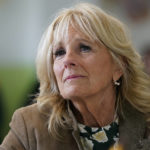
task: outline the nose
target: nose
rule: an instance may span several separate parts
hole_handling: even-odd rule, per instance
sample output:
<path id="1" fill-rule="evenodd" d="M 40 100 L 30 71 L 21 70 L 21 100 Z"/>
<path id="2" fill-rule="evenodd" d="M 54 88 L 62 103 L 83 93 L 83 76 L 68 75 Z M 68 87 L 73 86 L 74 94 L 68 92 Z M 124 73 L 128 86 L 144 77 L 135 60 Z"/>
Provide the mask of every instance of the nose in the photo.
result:
<path id="1" fill-rule="evenodd" d="M 67 68 L 77 66 L 77 60 L 75 52 L 71 51 L 73 50 L 68 50 L 65 55 L 63 63 L 65 68 Z"/>

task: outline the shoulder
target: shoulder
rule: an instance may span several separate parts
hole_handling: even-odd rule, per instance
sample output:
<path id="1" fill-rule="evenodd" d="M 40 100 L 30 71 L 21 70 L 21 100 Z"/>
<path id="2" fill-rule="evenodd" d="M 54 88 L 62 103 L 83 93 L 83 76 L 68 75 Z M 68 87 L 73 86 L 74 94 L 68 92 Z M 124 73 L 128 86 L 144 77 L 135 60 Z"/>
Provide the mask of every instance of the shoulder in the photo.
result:
<path id="1" fill-rule="evenodd" d="M 32 104 L 32 105 L 25 107 L 20 108 L 15 111 L 12 117 L 12 119 L 10 123 L 10 130 L 3 143 L 6 147 L 14 146 L 18 147 L 18 145 L 24 145 L 22 146 L 26 148 L 24 149 L 29 149 L 29 147 L 35 149 L 37 141 L 41 141 L 41 139 L 49 139 L 50 137 L 48 130 L 48 118 L 39 111 L 38 106 L 37 104 Z"/>
<path id="2" fill-rule="evenodd" d="M 27 114 L 32 114 L 40 112 L 39 111 L 37 103 L 33 103 L 35 104 L 32 104 L 28 106 L 22 107 L 17 109 L 14 114 L 19 113 L 29 115 Z"/>
<path id="3" fill-rule="evenodd" d="M 123 108 L 123 118 L 118 118 L 120 119 L 119 126 L 119 130 L 120 140 L 123 145 L 124 145 L 125 149 L 148 150 L 148 147 L 150 147 L 150 139 L 148 138 L 149 134 L 147 130 L 147 126 L 146 117 L 142 112 L 140 112 L 133 106 L 128 102 L 125 102 Z"/>
<path id="4" fill-rule="evenodd" d="M 22 107 L 18 109 L 14 112 L 14 116 L 16 114 L 24 115 L 22 116 L 26 117 L 30 116 L 30 118 L 34 116 L 34 118 L 37 116 L 42 115 L 38 108 L 38 104 L 36 103 L 33 104 L 28 106 Z"/>
<path id="5" fill-rule="evenodd" d="M 36 128 L 34 129 L 41 127 L 43 125 L 44 127 L 47 122 L 48 118 L 43 114 L 39 111 L 37 103 L 36 103 L 25 107 L 23 107 L 18 109 L 14 112 L 11 123 L 10 122 L 10 127 L 19 126 L 22 124 L 25 124 L 23 125 L 27 127 L 25 128 Z"/>

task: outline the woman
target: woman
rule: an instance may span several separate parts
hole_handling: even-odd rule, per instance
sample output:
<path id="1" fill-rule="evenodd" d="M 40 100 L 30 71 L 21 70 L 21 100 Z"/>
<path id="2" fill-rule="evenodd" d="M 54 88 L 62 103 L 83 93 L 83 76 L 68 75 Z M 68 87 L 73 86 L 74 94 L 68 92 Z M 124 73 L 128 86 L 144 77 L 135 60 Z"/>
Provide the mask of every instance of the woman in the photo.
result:
<path id="1" fill-rule="evenodd" d="M 99 8 L 93 5 L 85 3 L 81 3 L 72 8 L 66 9 L 61 12 L 47 29 L 40 44 L 37 59 L 37 73 L 40 83 L 40 92 L 37 98 L 37 103 L 27 107 L 19 109 L 14 114 L 10 126 L 11 129 L 1 145 L 0 150 L 37 150 L 63 150 L 100 150 L 117 149 L 119 144 L 125 150 L 148 150 L 150 146 L 148 128 L 150 108 L 149 78 L 144 72 L 140 56 L 134 49 L 126 34 L 126 32 L 122 23 L 104 12 Z"/>

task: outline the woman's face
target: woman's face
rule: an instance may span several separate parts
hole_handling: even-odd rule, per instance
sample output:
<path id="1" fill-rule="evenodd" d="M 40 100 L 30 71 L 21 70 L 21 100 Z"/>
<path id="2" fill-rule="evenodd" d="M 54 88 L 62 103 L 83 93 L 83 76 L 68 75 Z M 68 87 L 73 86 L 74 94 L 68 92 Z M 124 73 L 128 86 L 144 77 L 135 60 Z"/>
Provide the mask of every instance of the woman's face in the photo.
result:
<path id="1" fill-rule="evenodd" d="M 54 45 L 53 54 L 54 63 L 53 66 L 54 73 L 56 78 L 59 90 L 62 96 L 67 99 L 82 98 L 84 98 L 99 94 L 104 91 L 108 89 L 114 89 L 113 86 L 113 79 L 117 79 L 121 76 L 120 74 L 120 70 L 114 62 L 106 47 L 103 45 L 99 45 L 95 42 L 91 41 L 84 35 L 78 32 L 72 28 L 69 28 L 69 32 L 66 38 L 59 41 Z"/>

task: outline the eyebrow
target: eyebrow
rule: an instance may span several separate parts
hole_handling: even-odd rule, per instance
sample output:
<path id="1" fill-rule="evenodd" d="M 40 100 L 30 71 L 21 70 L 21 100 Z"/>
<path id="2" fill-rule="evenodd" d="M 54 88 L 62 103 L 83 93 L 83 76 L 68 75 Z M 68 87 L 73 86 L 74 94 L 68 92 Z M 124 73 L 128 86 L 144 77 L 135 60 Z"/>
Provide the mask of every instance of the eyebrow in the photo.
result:
<path id="1" fill-rule="evenodd" d="M 93 41 L 86 39 L 88 38 L 75 38 L 75 41 L 81 41 L 90 42 L 91 43 Z"/>
<path id="2" fill-rule="evenodd" d="M 73 40 L 79 42 L 77 41 L 81 42 L 79 41 L 85 42 L 91 44 L 89 43 L 93 43 L 94 42 L 85 38 L 77 38 L 79 37 L 76 38 Z M 53 48 L 54 48 L 58 47 L 62 45 L 63 45 L 63 41 L 59 40 L 61 41 L 55 42 L 54 41 Z"/>

